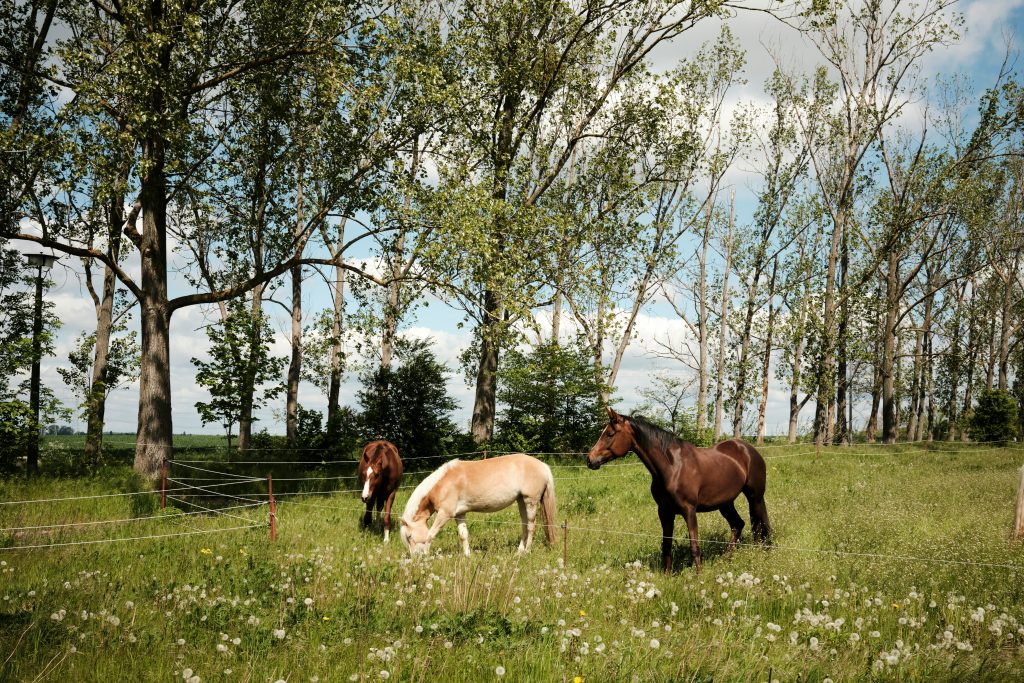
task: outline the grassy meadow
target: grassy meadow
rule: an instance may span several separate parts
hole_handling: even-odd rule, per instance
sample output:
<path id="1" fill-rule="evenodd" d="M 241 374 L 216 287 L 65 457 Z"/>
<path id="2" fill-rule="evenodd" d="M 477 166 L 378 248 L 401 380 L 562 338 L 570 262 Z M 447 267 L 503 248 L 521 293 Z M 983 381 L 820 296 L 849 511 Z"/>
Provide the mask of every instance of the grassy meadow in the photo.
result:
<path id="1" fill-rule="evenodd" d="M 699 515 L 705 571 L 691 570 L 683 520 L 676 521 L 676 573 L 660 574 L 659 526 L 646 471 L 633 456 L 593 473 L 568 460 L 554 466 L 560 521 L 569 520 L 568 563 L 562 566 L 563 542 L 518 556 L 518 511 L 468 517 L 472 558 L 462 558 L 454 523 L 441 532 L 428 559 L 411 562 L 397 535 L 385 546 L 379 533 L 359 530 L 359 499 L 350 493 L 309 493 L 355 486 L 336 465 L 278 476 L 278 541 L 269 543 L 267 507 L 241 508 L 266 488 L 262 481 L 218 487 L 235 495 L 170 500 L 161 514 L 158 494 L 0 506 L 0 680 L 321 681 L 848 681 L 1024 681 L 1024 568 L 1024 546 L 1008 541 L 1023 451 L 937 444 L 931 448 L 875 446 L 824 450 L 819 463 L 806 446 L 770 448 L 767 501 L 776 545 L 769 550 L 750 545 L 724 555 L 728 529 L 717 512 Z M 0 479 L 0 502 L 132 492 L 145 486 L 126 466 L 110 466 L 86 478 Z M 156 535 L 164 538 L 19 550 L 11 547 Z M 193 485 L 220 485 L 221 476 L 193 469 Z M 283 480 L 301 476 L 326 478 L 302 483 Z M 412 487 L 399 492 L 398 512 Z M 221 509 L 215 516 L 192 505 Z M 220 470 L 256 474 L 222 464 Z"/>

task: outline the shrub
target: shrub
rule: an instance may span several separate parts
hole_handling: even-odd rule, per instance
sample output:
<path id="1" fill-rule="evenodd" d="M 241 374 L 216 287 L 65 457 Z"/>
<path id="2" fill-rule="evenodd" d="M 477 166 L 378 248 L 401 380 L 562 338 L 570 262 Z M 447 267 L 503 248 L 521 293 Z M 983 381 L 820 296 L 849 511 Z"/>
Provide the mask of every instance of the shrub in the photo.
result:
<path id="1" fill-rule="evenodd" d="M 1018 435 L 1018 406 L 1015 397 L 1006 390 L 995 389 L 982 392 L 970 418 L 969 427 L 971 438 L 977 441 L 1003 443 L 1014 440 Z"/>

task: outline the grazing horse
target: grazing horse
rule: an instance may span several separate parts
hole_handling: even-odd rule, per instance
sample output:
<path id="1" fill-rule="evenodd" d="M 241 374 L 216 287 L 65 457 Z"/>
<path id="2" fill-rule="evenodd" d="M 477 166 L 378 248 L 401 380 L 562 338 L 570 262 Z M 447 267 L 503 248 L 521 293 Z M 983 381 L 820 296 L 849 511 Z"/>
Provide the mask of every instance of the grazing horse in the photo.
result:
<path id="1" fill-rule="evenodd" d="M 676 514 L 686 519 L 695 567 L 700 572 L 701 557 L 698 541 L 697 513 L 718 510 L 728 522 L 732 532 L 727 551 L 732 551 L 745 524 L 733 505 L 740 492 L 747 497 L 754 538 L 762 542 L 769 542 L 771 533 L 764 498 L 766 486 L 766 466 L 763 458 L 752 445 L 737 439 L 724 441 L 710 448 L 699 448 L 639 417 L 621 416 L 608 407 L 609 422 L 587 456 L 588 467 L 595 471 L 604 463 L 624 456 L 631 451 L 637 454 L 652 476 L 651 492 L 657 504 L 663 532 L 662 547 L 663 570 L 670 574 L 672 567 L 672 542 Z"/>
<path id="2" fill-rule="evenodd" d="M 361 498 L 366 507 L 361 526 L 365 528 L 370 526 L 373 518 L 374 507 L 379 515 L 383 507 L 384 543 L 388 543 L 391 526 L 391 511 L 395 496 L 403 476 L 403 465 L 397 449 L 390 441 L 378 440 L 371 442 L 364 446 L 358 466 L 358 480 L 361 487 Z"/>
<path id="3" fill-rule="evenodd" d="M 471 555 L 465 517 L 468 512 L 496 512 L 518 501 L 522 524 L 522 536 L 518 550 L 523 553 L 530 549 L 534 533 L 537 508 L 541 506 L 545 519 L 544 526 L 548 543 L 553 543 L 556 508 L 554 483 L 550 467 L 535 458 L 520 453 L 476 461 L 450 460 L 427 477 L 415 488 L 400 519 L 400 536 L 412 555 L 429 553 L 430 544 L 444 525 L 454 518 L 458 525 L 458 533 L 466 556 Z M 433 524 L 427 528 L 428 519 L 436 513 Z"/>

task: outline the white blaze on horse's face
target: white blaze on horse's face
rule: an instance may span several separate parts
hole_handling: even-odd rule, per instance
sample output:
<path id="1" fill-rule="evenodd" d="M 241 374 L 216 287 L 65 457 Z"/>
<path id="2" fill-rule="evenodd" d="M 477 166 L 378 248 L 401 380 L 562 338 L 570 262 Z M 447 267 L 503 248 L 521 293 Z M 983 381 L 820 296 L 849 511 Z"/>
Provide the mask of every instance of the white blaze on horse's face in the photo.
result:
<path id="1" fill-rule="evenodd" d="M 373 474 L 373 467 L 367 467 L 364 484 L 361 495 L 362 500 L 365 502 L 369 499 L 371 491 L 370 490 L 370 479 Z"/>

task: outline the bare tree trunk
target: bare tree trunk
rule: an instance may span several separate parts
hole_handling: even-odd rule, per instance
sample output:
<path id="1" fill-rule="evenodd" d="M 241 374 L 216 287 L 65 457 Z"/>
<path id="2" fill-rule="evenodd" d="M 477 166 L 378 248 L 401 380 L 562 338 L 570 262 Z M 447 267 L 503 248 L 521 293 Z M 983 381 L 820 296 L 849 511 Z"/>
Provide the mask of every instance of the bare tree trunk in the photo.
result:
<path id="1" fill-rule="evenodd" d="M 826 271 L 826 287 L 824 297 L 824 314 L 823 318 L 824 334 L 822 349 L 817 370 L 817 381 L 815 422 L 815 444 L 821 446 L 828 442 L 833 422 L 830 415 L 834 409 L 832 386 L 834 379 L 834 359 L 836 304 L 835 289 L 836 273 L 840 242 L 847 215 L 846 207 L 839 207 L 838 214 L 842 219 L 839 225 L 833 225 L 832 236 Z"/>
<path id="2" fill-rule="evenodd" d="M 302 266 L 296 266 L 291 269 L 291 328 L 290 332 L 291 354 L 287 376 L 286 397 L 286 438 L 290 446 L 296 446 L 298 433 L 298 394 L 301 375 L 302 347 Z M 296 201 L 296 235 L 301 235 L 304 229 L 303 204 L 303 166 L 300 161 L 298 172 L 298 181 Z"/>
<path id="3" fill-rule="evenodd" d="M 87 408 L 87 435 L 85 447 L 86 462 L 98 463 L 102 451 L 103 430 L 105 419 L 105 402 L 108 391 L 108 373 L 110 342 L 113 324 L 113 308 L 116 289 L 116 275 L 110 267 L 106 267 L 104 271 L 102 294 L 97 311 L 97 323 L 95 335 L 94 357 Z M 113 260 L 117 261 L 120 255 L 121 233 L 124 223 L 123 197 L 118 193 L 109 200 L 108 217 L 108 253 Z"/>
<path id="4" fill-rule="evenodd" d="M 769 289 L 768 306 L 768 317 L 765 344 L 765 352 L 763 358 L 762 387 L 761 398 L 758 414 L 757 443 L 763 445 L 766 431 L 766 410 L 769 392 L 770 365 L 775 312 L 774 303 L 778 257 L 774 259 Z"/>
<path id="5" fill-rule="evenodd" d="M 872 398 L 870 412 L 867 424 L 865 430 L 865 440 L 869 443 L 873 443 L 877 441 L 878 415 L 882 390 L 882 379 L 877 360 L 873 365 L 873 375 L 871 396 Z M 880 345 L 876 340 L 876 348 L 875 359 L 879 357 L 878 349 Z"/>
<path id="6" fill-rule="evenodd" d="M 847 349 L 848 339 L 849 310 L 848 301 L 849 297 L 847 292 L 848 282 L 849 253 L 848 244 L 848 227 L 844 225 L 841 243 L 840 270 L 840 286 L 841 298 L 839 318 L 838 341 L 837 385 L 836 398 L 836 414 L 834 443 L 841 444 L 847 443 L 848 437 L 847 413 L 848 387 L 848 353 Z"/>
<path id="7" fill-rule="evenodd" d="M 988 348 L 986 368 L 986 377 L 985 384 L 986 390 L 992 390 L 995 381 L 996 373 L 997 356 L 996 349 L 996 318 L 993 316 L 990 322 L 988 338 Z"/>
<path id="8" fill-rule="evenodd" d="M 920 329 L 914 332 L 915 340 L 911 373 L 910 401 L 908 413 L 907 441 L 916 441 L 919 412 L 919 403 L 923 340 L 923 334 Z"/>
<path id="9" fill-rule="evenodd" d="M 895 374 L 897 331 L 896 329 L 899 301 L 898 283 L 899 279 L 898 268 L 898 257 L 894 249 L 888 254 L 888 267 L 885 279 L 885 316 L 882 331 L 883 357 L 881 369 L 882 381 L 883 423 L 882 438 L 884 443 L 895 443 L 898 437 L 896 413 L 897 409 L 895 391 Z"/>
<path id="10" fill-rule="evenodd" d="M 1010 268 L 1010 273 L 1008 277 L 1003 278 L 1003 290 L 1000 325 L 998 364 L 998 388 L 1002 390 L 1009 390 L 1009 382 L 1010 343 L 1015 326 L 1013 312 L 1014 296 L 1014 280 L 1019 271 L 1019 260 L 1020 252 L 1016 252 Z"/>
<path id="11" fill-rule="evenodd" d="M 703 233 L 702 248 L 699 265 L 699 277 L 697 285 L 697 300 L 698 318 L 697 322 L 698 342 L 698 388 L 696 412 L 697 434 L 704 438 L 707 420 L 707 402 L 709 385 L 708 366 L 708 325 L 709 309 L 707 305 L 707 257 L 710 245 L 710 223 L 713 210 L 713 203 L 709 201 L 708 210 L 708 219 Z"/>
<path id="12" fill-rule="evenodd" d="M 336 422 L 340 407 L 340 390 L 342 374 L 343 350 L 342 346 L 343 318 L 345 295 L 344 291 L 347 271 L 340 266 L 336 266 L 333 290 L 332 342 L 329 356 L 330 370 L 330 377 L 328 389 L 328 403 L 327 422 L 328 430 L 333 434 L 337 427 Z M 339 228 L 339 245 L 344 242 L 344 220 Z"/>
<path id="13" fill-rule="evenodd" d="M 391 280 L 388 284 L 388 290 L 384 313 L 381 355 L 381 368 L 389 368 L 392 361 L 394 343 L 401 314 L 401 295 L 402 283 L 401 278 L 404 268 L 404 255 L 406 240 L 406 232 L 404 224 L 392 250 Z M 409 172 L 409 180 L 410 186 L 403 201 L 404 217 L 409 215 L 412 209 L 413 191 L 420 165 L 419 136 L 413 139 L 413 148 Z"/>
<path id="14" fill-rule="evenodd" d="M 721 434 L 721 427 L 723 411 L 725 372 L 725 347 L 727 342 L 728 328 L 729 298 L 729 280 L 732 263 L 734 208 L 735 191 L 731 191 L 730 196 L 730 205 L 728 231 L 726 241 L 725 267 L 723 273 L 721 300 L 718 359 L 716 387 L 714 427 L 714 441 L 718 440 Z"/>
<path id="15" fill-rule="evenodd" d="M 249 450 L 251 442 L 254 396 L 256 390 L 255 381 L 257 370 L 251 359 L 255 357 L 257 350 L 264 342 L 262 335 L 262 323 L 263 319 L 262 304 L 262 294 L 265 286 L 258 286 L 252 292 L 252 300 L 250 308 L 250 314 L 252 321 L 252 335 L 248 342 L 250 348 L 249 355 L 249 361 L 246 366 L 244 382 L 246 389 L 241 398 L 241 405 L 239 411 L 239 418 L 238 449 L 242 454 Z M 230 452 L 230 426 L 228 427 L 228 449 Z"/>

